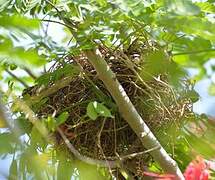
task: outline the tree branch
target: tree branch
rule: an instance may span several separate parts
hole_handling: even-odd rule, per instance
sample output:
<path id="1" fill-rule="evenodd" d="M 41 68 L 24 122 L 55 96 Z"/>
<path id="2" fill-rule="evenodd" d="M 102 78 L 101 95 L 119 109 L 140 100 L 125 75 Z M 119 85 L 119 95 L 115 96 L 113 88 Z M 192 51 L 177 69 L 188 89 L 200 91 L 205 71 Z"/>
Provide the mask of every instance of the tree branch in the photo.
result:
<path id="1" fill-rule="evenodd" d="M 64 142 L 71 152 L 73 153 L 76 158 L 88 164 L 95 165 L 102 167 L 105 167 L 116 168 L 120 166 L 120 163 L 118 161 L 114 161 L 102 160 L 92 159 L 92 158 L 81 155 L 70 142 L 64 134 L 60 128 L 57 128 L 57 130 L 60 135 L 64 141 Z"/>
<path id="2" fill-rule="evenodd" d="M 152 151 L 149 152 L 153 157 L 156 162 L 159 163 L 162 168 L 165 172 L 171 173 L 175 175 L 177 179 L 184 179 L 183 175 L 178 167 L 176 163 L 168 154 L 160 144 L 156 138 L 145 123 L 131 102 L 125 91 L 116 78 L 116 75 L 112 71 L 100 54 L 99 50 L 86 50 L 85 54 L 92 65 L 93 65 L 97 72 L 99 77 L 103 82 L 114 99 L 117 105 L 122 116 L 127 122 L 131 127 L 140 139 L 144 147 L 148 149 L 153 149 L 156 147 L 161 147 Z"/>

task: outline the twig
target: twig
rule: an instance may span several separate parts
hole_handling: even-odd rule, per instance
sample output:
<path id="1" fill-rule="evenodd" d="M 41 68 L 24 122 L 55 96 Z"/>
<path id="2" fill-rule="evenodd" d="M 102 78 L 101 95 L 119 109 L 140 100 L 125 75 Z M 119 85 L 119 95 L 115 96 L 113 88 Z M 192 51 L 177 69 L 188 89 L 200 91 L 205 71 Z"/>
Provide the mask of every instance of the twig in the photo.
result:
<path id="1" fill-rule="evenodd" d="M 71 26 L 66 24 L 59 21 L 52 20 L 44 19 L 39 19 L 40 21 L 49 22 L 56 23 L 64 26 L 70 29 L 75 29 Z"/>
<path id="2" fill-rule="evenodd" d="M 30 87 L 22 80 L 22 79 L 18 77 L 10 71 L 7 69 L 5 69 L 6 72 L 15 79 L 19 82 L 26 88 Z"/>
<path id="3" fill-rule="evenodd" d="M 24 69 L 28 75 L 32 77 L 34 80 L 37 79 L 37 78 L 30 69 L 26 68 L 24 68 Z"/>
<path id="4" fill-rule="evenodd" d="M 98 141 L 97 145 L 101 153 L 105 159 L 106 162 L 108 162 L 108 161 L 105 155 L 101 145 L 101 134 L 104 128 L 105 122 L 106 122 L 106 118 L 105 118 L 102 123 L 101 127 L 97 135 L 98 139 Z M 111 168 L 109 165 L 108 169 L 111 176 L 114 177 L 112 171 L 111 172 Z"/>
<path id="5" fill-rule="evenodd" d="M 140 156 L 144 154 L 149 153 L 153 151 L 157 150 L 161 148 L 161 146 L 157 146 L 155 147 L 141 152 L 135 153 L 134 153 L 123 156 L 119 157 L 123 160 L 133 158 L 137 156 Z"/>

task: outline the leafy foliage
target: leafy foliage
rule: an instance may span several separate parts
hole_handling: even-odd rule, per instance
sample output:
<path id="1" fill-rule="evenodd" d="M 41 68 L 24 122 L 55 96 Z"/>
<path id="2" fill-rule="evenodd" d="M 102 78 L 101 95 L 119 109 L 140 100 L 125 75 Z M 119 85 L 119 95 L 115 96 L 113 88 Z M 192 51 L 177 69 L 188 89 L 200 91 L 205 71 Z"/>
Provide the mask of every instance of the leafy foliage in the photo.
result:
<path id="1" fill-rule="evenodd" d="M 5 104 L 9 102 L 16 90 L 24 87 L 19 85 L 14 86 L 14 82 L 24 82 L 29 86 L 33 80 L 36 85 L 46 87 L 62 80 L 62 78 L 81 75 L 78 65 L 85 62 L 77 62 L 77 66 L 67 64 L 69 56 L 80 55 L 81 51 L 96 48 L 100 43 L 116 52 L 119 49 L 132 52 L 139 49 L 130 49 L 136 42 L 138 47 L 145 48 L 143 56 L 144 62 L 140 76 L 145 81 L 150 81 L 161 74 L 166 74 L 171 86 L 176 89 L 185 88 L 178 85 L 178 79 L 184 80 L 188 77 L 185 68 L 194 68 L 198 70 L 199 74 L 193 78 L 198 81 L 208 76 L 204 66 L 207 62 L 215 57 L 215 23 L 213 18 L 215 11 L 215 5 L 213 0 L 194 3 L 190 0 L 176 0 L 136 1 L 132 0 L 120 1 L 95 0 L 87 1 L 79 0 L 75 1 L 65 0 L 50 1 L 46 0 L 1 0 L 0 5 L 0 75 L 2 82 Z M 102 173 L 106 175 L 102 170 L 97 174 L 96 168 L 77 162 L 75 167 L 72 160 L 62 155 L 58 160 L 57 151 L 51 142 L 41 135 L 38 129 L 28 119 L 31 114 L 26 114 L 15 108 L 13 114 L 14 122 L 10 122 L 13 126 L 18 128 L 19 139 L 15 139 L 13 129 L 5 129 L 0 132 L 0 155 L 14 154 L 10 169 L 9 180 L 18 177 L 25 179 L 33 176 L 39 180 L 45 174 L 61 179 L 70 179 L 76 175 L 85 178 L 102 178 Z M 191 155 L 190 147 L 204 157 L 210 158 L 214 155 L 213 129 L 204 121 L 207 133 L 200 135 L 187 130 L 190 124 L 185 124 L 175 140 L 174 153 L 167 145 L 168 152 L 172 154 L 183 170 L 191 160 Z M 101 97 L 98 101 L 87 102 L 86 116 L 96 122 L 100 117 L 113 118 L 110 100 Z M 53 134 L 60 125 L 67 121 L 69 113 L 65 111 L 55 116 L 41 117 L 44 126 Z M 192 89 L 182 96 L 191 98 L 192 103 L 197 102 L 200 98 L 197 92 Z M 63 26 L 60 31 L 67 35 L 59 37 L 63 42 L 56 42 L 55 37 L 61 35 L 54 27 L 48 27 L 53 23 Z M 49 99 L 44 99 L 32 106 L 34 110 L 44 105 Z M 213 82 L 209 89 L 210 94 L 214 95 L 215 90 Z M 55 72 L 51 70 L 59 61 L 61 65 Z M 26 78 L 18 77 L 23 73 L 27 73 Z M 89 175 L 85 169 L 95 172 Z M 23 135 L 27 137 L 28 141 L 21 139 Z M 42 76 L 37 72 L 43 71 Z M 180 161 L 181 157 L 184 157 L 184 161 Z M 20 138 L 22 143 L 17 143 Z M 8 92 L 4 89 L 8 86 Z"/>

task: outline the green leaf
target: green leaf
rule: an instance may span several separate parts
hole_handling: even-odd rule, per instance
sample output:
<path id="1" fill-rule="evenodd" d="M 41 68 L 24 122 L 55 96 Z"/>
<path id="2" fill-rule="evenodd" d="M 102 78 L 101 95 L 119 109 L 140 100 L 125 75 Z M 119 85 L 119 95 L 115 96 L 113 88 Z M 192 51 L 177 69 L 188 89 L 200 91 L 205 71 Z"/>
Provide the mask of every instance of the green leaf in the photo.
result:
<path id="1" fill-rule="evenodd" d="M 39 4 L 41 3 L 41 0 L 28 0 L 25 4 L 25 11 L 29 11 L 34 8 Z"/>
<path id="2" fill-rule="evenodd" d="M 169 65 L 169 63 L 164 51 L 151 51 L 153 52 L 148 52 L 146 56 L 145 54 L 144 61 L 145 62 L 141 71 L 140 74 L 143 78 L 143 79 L 150 80 L 155 76 L 159 75 L 159 74 L 167 72 L 167 68 Z"/>
<path id="3" fill-rule="evenodd" d="M 16 119 L 16 124 L 19 128 L 21 132 L 20 131 L 21 135 L 27 133 L 28 135 L 31 131 L 33 126 L 31 122 L 27 119 L 21 116 L 22 117 L 18 117 L 17 121 Z"/>
<path id="4" fill-rule="evenodd" d="M 70 161 L 65 158 L 61 158 L 58 163 L 57 170 L 57 179 L 60 180 L 71 180 L 72 174 L 74 173 L 74 169 L 73 162 Z"/>
<path id="5" fill-rule="evenodd" d="M 113 116 L 112 116 L 110 111 L 107 107 L 102 104 L 95 101 L 94 100 L 93 105 L 97 113 L 101 116 L 105 117 L 109 117 L 113 118 Z"/>
<path id="6" fill-rule="evenodd" d="M 215 13 L 215 5 L 211 3 L 207 2 L 196 2 L 198 3 L 194 3 L 199 7 L 200 7 L 200 8 L 203 12 L 210 13 Z"/>
<path id="7" fill-rule="evenodd" d="M 10 4 L 10 0 L 0 0 L 0 13 L 2 11 Z"/>
<path id="8" fill-rule="evenodd" d="M 90 119 L 95 120 L 97 119 L 98 115 L 94 107 L 93 102 L 90 102 L 87 107 L 87 117 L 88 115 Z"/>
<path id="9" fill-rule="evenodd" d="M 18 68 L 17 67 L 15 64 L 11 64 L 10 66 L 10 70 L 12 70 L 12 71 Z"/>
<path id="10" fill-rule="evenodd" d="M 1 17 L 0 18 L 0 26 L 1 26 L 5 28 L 9 28 L 24 29 L 28 30 L 31 29 L 35 29 L 39 28 L 40 23 L 39 20 L 34 19 L 30 19 L 23 16 L 17 15 L 9 16 L 5 15 Z"/>
<path id="11" fill-rule="evenodd" d="M 50 116 L 48 116 L 46 120 L 48 130 L 53 131 L 55 131 L 56 127 L 56 122 L 54 118 Z"/>
<path id="12" fill-rule="evenodd" d="M 64 112 L 62 113 L 56 118 L 57 124 L 56 125 L 58 126 L 65 122 L 68 118 L 69 117 L 69 113 L 68 112 Z"/>
<path id="13" fill-rule="evenodd" d="M 32 129 L 31 134 L 31 142 L 32 148 L 33 146 L 36 150 L 37 147 L 43 148 L 41 149 L 45 149 L 46 148 L 48 144 L 46 143 L 48 143 L 41 134 L 38 130 L 37 127 L 34 126 Z"/>
<path id="14" fill-rule="evenodd" d="M 206 141 L 205 140 L 203 137 L 198 137 L 195 135 L 190 133 L 190 134 L 187 135 L 186 138 L 189 143 L 194 150 L 195 148 L 195 151 L 199 153 L 205 157 L 209 159 L 213 157 L 215 153 L 215 149 L 214 148 L 211 144 Z"/>
<path id="15" fill-rule="evenodd" d="M 63 68 L 60 68 L 56 70 L 55 71 L 50 73 L 51 72 L 48 72 L 42 75 L 38 78 L 37 77 L 36 83 L 39 85 L 45 85 L 45 86 L 52 82 L 56 82 L 58 80 L 62 79 L 63 77 L 74 76 L 78 74 L 79 72 L 77 68 L 73 65 L 69 64 L 66 64 Z"/>
<path id="16" fill-rule="evenodd" d="M 105 0 L 96 0 L 96 1 L 99 5 L 104 7 L 105 6 L 107 5 L 107 1 Z"/>
<path id="17" fill-rule="evenodd" d="M 200 96 L 199 95 L 195 90 L 191 90 L 186 93 L 186 97 L 188 98 L 194 103 L 198 101 Z"/>
<path id="18" fill-rule="evenodd" d="M 14 142 L 14 138 L 11 133 L 10 133 L 4 132 L 6 133 L 0 133 L 0 148 L 1 146 L 0 150 L 0 154 L 4 154 L 13 153 L 13 147 L 12 143 Z"/>
<path id="19" fill-rule="evenodd" d="M 13 160 L 10 167 L 9 171 L 9 175 L 8 179 L 10 180 L 14 180 L 18 178 L 17 163 L 17 161 L 15 160 Z"/>
<path id="20" fill-rule="evenodd" d="M 190 35 L 196 35 L 203 38 L 208 40 L 215 41 L 215 35 L 214 37 L 215 29 L 215 23 L 210 22 L 208 19 L 199 17 L 190 16 L 184 17 L 186 16 L 173 16 L 169 14 L 165 14 L 165 16 L 159 16 L 161 15 L 156 16 L 157 25 L 164 27 L 171 32 L 183 32 Z M 189 24 L 190 26 L 187 25 Z"/>
<path id="21" fill-rule="evenodd" d="M 49 84 L 51 77 L 51 73 L 47 73 L 49 72 L 46 73 L 42 75 L 36 79 L 35 83 L 39 85 L 43 85 L 47 86 Z"/>
<path id="22" fill-rule="evenodd" d="M 100 116 L 105 117 L 109 117 L 113 118 L 113 116 L 111 114 L 110 110 L 102 104 L 95 101 L 94 102 L 90 102 L 87 107 L 87 114 L 92 120 L 96 120 L 98 116 L 99 117 Z"/>
<path id="23" fill-rule="evenodd" d="M 209 59 L 215 57 L 214 51 L 210 50 L 212 49 L 212 43 L 208 40 L 201 37 L 182 37 L 184 38 L 179 38 L 177 41 L 172 44 L 173 48 L 173 57 L 174 61 L 181 65 L 188 67 L 196 67 L 203 66 L 204 63 Z"/>
<path id="24" fill-rule="evenodd" d="M 25 154 L 21 154 L 20 156 L 19 163 L 19 173 L 22 174 L 22 180 L 26 180 L 26 173 L 27 175 L 26 170 L 26 163 Z"/>

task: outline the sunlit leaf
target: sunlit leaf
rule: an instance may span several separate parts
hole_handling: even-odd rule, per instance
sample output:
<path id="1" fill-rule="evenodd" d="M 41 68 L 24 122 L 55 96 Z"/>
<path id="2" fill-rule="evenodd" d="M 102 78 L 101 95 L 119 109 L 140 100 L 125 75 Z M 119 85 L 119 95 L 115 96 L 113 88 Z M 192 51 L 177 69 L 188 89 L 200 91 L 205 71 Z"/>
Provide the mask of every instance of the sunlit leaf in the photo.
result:
<path id="1" fill-rule="evenodd" d="M 62 113 L 56 118 L 57 124 L 56 125 L 58 126 L 65 122 L 68 118 L 69 117 L 69 113 L 68 112 L 64 112 Z"/>
<path id="2" fill-rule="evenodd" d="M 91 118 L 89 119 L 96 120 L 98 116 L 98 114 L 95 109 L 93 103 L 94 102 L 90 102 L 87 107 L 87 115 Z"/>
<path id="3" fill-rule="evenodd" d="M 48 116 L 46 121 L 48 130 L 53 131 L 55 131 L 56 125 L 55 119 L 53 117 L 49 116 Z"/>
<path id="4" fill-rule="evenodd" d="M 215 5 L 211 3 L 207 2 L 199 2 L 195 3 L 195 4 L 200 7 L 203 12 L 211 13 L 215 13 Z"/>
<path id="5" fill-rule="evenodd" d="M 29 30 L 30 29 L 34 29 L 39 28 L 39 24 L 40 24 L 38 20 L 34 19 L 30 19 L 23 16 L 17 15 L 10 16 L 4 15 L 5 16 L 0 16 L 0 26 L 7 28 L 12 28 L 25 29 Z"/>
<path id="6" fill-rule="evenodd" d="M 113 118 L 113 116 L 111 114 L 110 110 L 102 104 L 95 101 L 94 102 L 90 102 L 87 107 L 87 114 L 92 120 L 96 120 L 96 118 L 100 116 L 105 117 L 109 117 Z"/>
<path id="7" fill-rule="evenodd" d="M 190 134 L 186 136 L 186 138 L 189 143 L 194 150 L 195 148 L 195 151 L 208 158 L 212 158 L 214 156 L 215 150 L 215 149 L 214 149 L 212 144 L 210 144 L 203 139 L 205 138 L 199 138 L 193 134 Z"/>
<path id="8" fill-rule="evenodd" d="M 0 102 L 0 128 L 6 128 L 7 126 L 6 118 L 5 115 L 4 108 L 1 107 L 3 106 Z"/>

